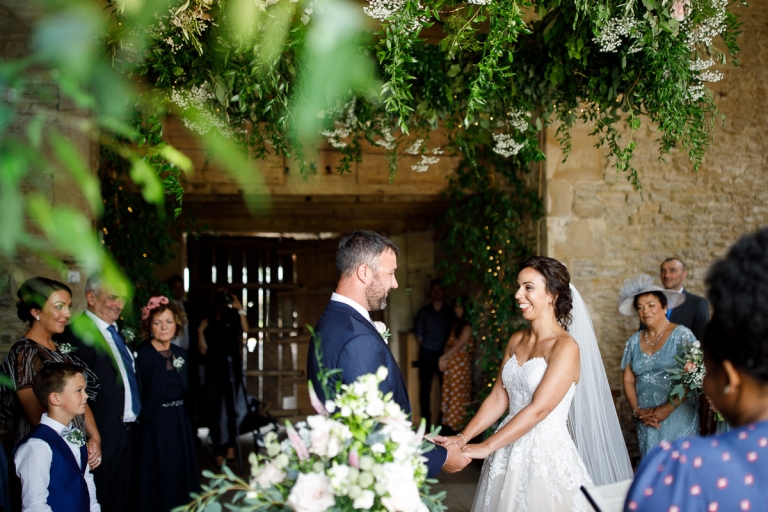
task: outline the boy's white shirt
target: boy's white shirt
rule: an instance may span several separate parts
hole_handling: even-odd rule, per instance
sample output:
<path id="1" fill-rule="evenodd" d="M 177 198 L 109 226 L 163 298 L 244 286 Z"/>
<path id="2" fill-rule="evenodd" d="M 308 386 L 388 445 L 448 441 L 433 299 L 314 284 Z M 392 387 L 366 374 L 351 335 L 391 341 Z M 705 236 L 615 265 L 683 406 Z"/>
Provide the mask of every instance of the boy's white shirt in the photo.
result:
<path id="1" fill-rule="evenodd" d="M 49 445 L 45 441 L 35 438 L 31 438 L 18 448 L 14 457 L 17 476 L 22 480 L 22 512 L 51 512 L 52 508 L 47 504 L 48 492 L 48 487 L 50 480 L 50 468 L 52 460 L 52 451 Z M 96 488 L 87 462 L 84 476 L 90 497 L 90 512 L 100 512 L 101 509 L 96 497 Z M 50 418 L 45 412 L 39 422 L 51 428 L 59 435 L 66 426 Z M 80 448 L 74 444 L 64 439 L 75 457 L 79 467 L 81 462 L 80 457 Z"/>

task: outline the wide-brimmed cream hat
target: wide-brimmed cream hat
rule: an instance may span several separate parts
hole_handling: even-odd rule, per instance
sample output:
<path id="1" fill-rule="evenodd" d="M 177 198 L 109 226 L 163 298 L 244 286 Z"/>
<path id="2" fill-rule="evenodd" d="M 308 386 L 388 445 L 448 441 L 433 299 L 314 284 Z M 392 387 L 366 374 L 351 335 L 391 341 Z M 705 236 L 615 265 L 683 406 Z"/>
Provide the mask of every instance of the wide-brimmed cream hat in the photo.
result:
<path id="1" fill-rule="evenodd" d="M 673 308 L 678 306 L 685 301 L 685 295 L 679 292 L 671 290 L 667 290 L 659 286 L 655 285 L 652 277 L 646 274 L 640 274 L 639 276 L 625 280 L 619 294 L 619 312 L 627 316 L 634 316 L 637 314 L 633 304 L 635 296 L 655 291 L 663 293 L 667 299 L 667 308 Z"/>

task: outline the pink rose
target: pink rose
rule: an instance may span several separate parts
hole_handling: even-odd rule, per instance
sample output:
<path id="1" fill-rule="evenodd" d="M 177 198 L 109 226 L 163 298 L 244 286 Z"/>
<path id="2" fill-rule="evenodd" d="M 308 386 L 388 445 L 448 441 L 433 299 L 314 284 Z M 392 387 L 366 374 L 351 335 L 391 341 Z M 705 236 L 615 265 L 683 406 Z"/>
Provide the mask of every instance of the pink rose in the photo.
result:
<path id="1" fill-rule="evenodd" d="M 163 304 L 164 305 L 169 303 L 169 301 L 167 297 L 163 296 L 159 296 L 158 298 L 159 304 Z"/>
<path id="2" fill-rule="evenodd" d="M 690 6 L 690 0 L 675 0 L 671 8 L 670 16 L 678 21 L 683 21 L 686 16 L 686 7 Z"/>
<path id="3" fill-rule="evenodd" d="M 686 363 L 684 367 L 684 371 L 687 373 L 693 373 L 695 372 L 697 368 L 696 364 L 690 361 Z"/>
<path id="4" fill-rule="evenodd" d="M 319 473 L 300 473 L 287 499 L 286 504 L 297 512 L 323 512 L 332 507 L 335 503 L 335 498 L 330 489 L 330 480 L 326 475 Z"/>

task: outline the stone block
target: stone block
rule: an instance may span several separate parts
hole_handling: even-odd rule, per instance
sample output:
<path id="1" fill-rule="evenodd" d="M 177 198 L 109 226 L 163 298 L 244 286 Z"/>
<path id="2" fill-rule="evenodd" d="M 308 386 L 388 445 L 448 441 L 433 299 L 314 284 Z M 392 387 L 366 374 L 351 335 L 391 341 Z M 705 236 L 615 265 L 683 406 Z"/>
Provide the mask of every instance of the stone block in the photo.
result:
<path id="1" fill-rule="evenodd" d="M 570 216 L 572 212 L 574 200 L 573 195 L 573 187 L 570 182 L 559 180 L 552 180 L 547 185 L 547 214 L 551 216 Z"/>

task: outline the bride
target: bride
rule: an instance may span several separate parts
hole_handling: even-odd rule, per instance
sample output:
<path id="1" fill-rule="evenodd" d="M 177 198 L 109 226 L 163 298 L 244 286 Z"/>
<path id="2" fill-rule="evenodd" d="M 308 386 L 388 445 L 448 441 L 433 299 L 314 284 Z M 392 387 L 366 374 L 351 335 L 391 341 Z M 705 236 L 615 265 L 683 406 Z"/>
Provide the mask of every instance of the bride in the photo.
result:
<path id="1" fill-rule="evenodd" d="M 530 322 L 530 328 L 513 334 L 507 345 L 499 374 L 489 395 L 476 415 L 457 436 L 446 438 L 445 443 L 457 442 L 463 445 L 462 451 L 471 458 L 485 460 L 472 511 L 587 510 L 587 503 L 580 490 L 581 486 L 601 485 L 631 478 L 632 471 L 589 315 L 579 293 L 569 284 L 570 276 L 564 265 L 551 258 L 537 256 L 528 259 L 520 267 L 515 298 L 519 303 L 523 318 Z M 477 444 L 465 444 L 493 425 L 508 409 L 509 413 L 492 436 Z"/>

